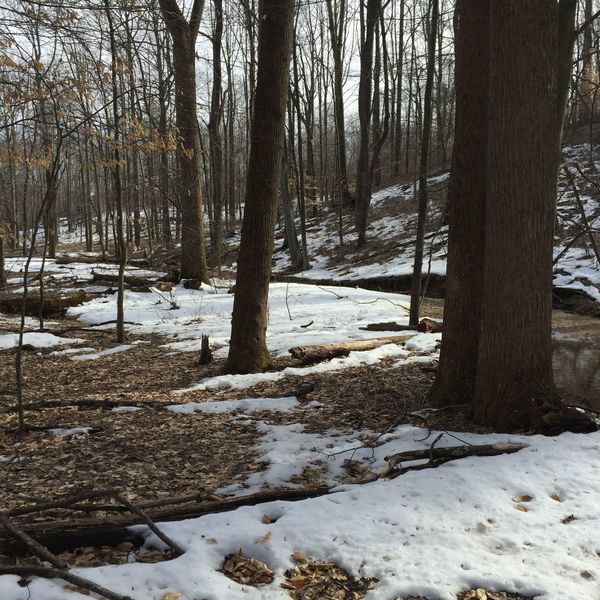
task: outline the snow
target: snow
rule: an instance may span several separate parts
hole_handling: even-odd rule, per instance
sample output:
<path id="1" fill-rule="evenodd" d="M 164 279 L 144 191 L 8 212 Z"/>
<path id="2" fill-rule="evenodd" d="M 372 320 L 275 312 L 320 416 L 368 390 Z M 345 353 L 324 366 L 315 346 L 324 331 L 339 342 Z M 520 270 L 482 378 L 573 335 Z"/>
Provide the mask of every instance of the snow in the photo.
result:
<path id="1" fill-rule="evenodd" d="M 293 552 L 336 562 L 356 577 L 376 577 L 379 581 L 366 600 L 388 600 L 399 596 L 422 595 L 434 600 L 454 600 L 459 591 L 479 587 L 517 592 L 545 600 L 598 598 L 600 543 L 597 532 L 600 527 L 600 432 L 586 435 L 564 434 L 556 438 L 439 432 L 402 425 L 387 433 L 333 429 L 314 433 L 301 423 L 289 423 L 309 407 L 318 411 L 322 402 L 299 403 L 296 397 L 218 400 L 220 390 L 244 389 L 257 384 L 369 365 L 394 366 L 435 360 L 442 334 L 414 333 L 402 344 L 391 344 L 313 365 L 250 375 L 217 375 L 175 392 L 181 397 L 195 390 L 215 391 L 213 400 L 166 406 L 180 418 L 225 413 L 253 424 L 261 438 L 254 449 L 263 468 L 218 490 L 221 494 L 242 495 L 263 489 L 301 486 L 304 470 L 314 469 L 334 494 L 296 502 L 273 502 L 160 526 L 187 551 L 182 557 L 160 563 L 73 569 L 77 573 L 136 600 L 162 600 L 172 591 L 181 600 L 277 600 L 290 597 L 280 586 Z M 345 287 L 274 283 L 270 286 L 268 336 L 269 349 L 275 356 L 286 357 L 291 346 L 344 342 L 379 337 L 383 334 L 359 329 L 367 323 L 391 321 L 407 325 L 407 296 Z M 216 357 L 227 356 L 233 296 L 227 293 L 228 281 L 196 290 L 175 286 L 172 292 L 126 293 L 125 308 L 128 333 L 163 335 L 165 353 L 199 351 L 202 333 L 208 335 Z M 429 448 L 441 433 L 437 446 L 519 441 L 530 446 L 516 454 L 462 459 L 432 469 L 412 471 L 396 479 L 357 485 L 347 484 L 347 458 L 376 473 L 385 468 L 384 456 L 408 450 Z M 331 266 L 330 253 L 337 245 L 335 229 L 310 227 L 309 246 L 322 248 L 303 278 L 350 280 L 411 274 L 413 247 L 402 246 L 385 262 L 369 261 L 353 248 L 354 235 L 348 235 L 344 263 Z M 369 234 L 384 243 L 402 229 L 408 238 L 414 226 L 413 184 L 394 186 L 373 195 L 373 208 L 394 202 L 399 214 L 372 220 Z M 563 254 L 555 268 L 554 285 L 581 289 L 600 302 L 600 269 L 586 248 L 574 247 Z M 10 600 L 87 599 L 60 580 L 33 579 L 24 593 L 17 577 L 0 576 L 0 598 Z M 264 561 L 275 571 L 275 582 L 260 588 L 238 585 L 219 571 L 226 556 L 239 550 Z M 93 326 L 116 318 L 116 296 L 98 297 L 69 311 L 69 315 Z M 91 279 L 91 268 L 115 272 L 114 264 L 57 265 L 47 260 L 46 271 L 57 279 Z M 74 348 L 59 351 L 74 360 L 94 360 L 134 348 L 134 343 L 106 349 Z M 439 227 L 431 256 L 431 273 L 445 274 L 445 227 Z M 46 347 L 79 343 L 84 340 L 28 332 L 23 343 Z M 568 190 L 563 188 L 558 217 L 568 217 L 573 210 Z M 597 217 L 599 202 L 582 193 L 584 209 L 589 219 Z M 50 429 L 51 434 L 64 437 L 91 432 L 89 427 Z M 162 544 L 142 525 L 136 530 L 145 532 L 147 547 Z M 585 147 L 565 148 L 566 155 L 575 159 L 590 149 Z M 286 254 L 279 252 L 275 258 L 278 272 L 290 264 Z M 14 334 L 0 335 L 0 348 L 14 347 Z M 137 412 L 138 406 L 113 407 L 113 413 Z M 131 269 L 133 273 L 158 278 L 162 273 Z M 10 259 L 12 273 L 22 268 L 22 259 Z M 447 173 L 429 180 L 431 184 L 443 183 Z M 34 259 L 32 271 L 39 270 L 42 261 Z M 285 423 L 270 421 L 284 413 Z"/>
<path id="2" fill-rule="evenodd" d="M 481 458 L 466 458 L 429 470 L 413 471 L 395 479 L 339 488 L 336 494 L 295 502 L 273 502 L 200 518 L 161 524 L 164 531 L 186 549 L 184 556 L 157 564 L 137 564 L 74 569 L 76 573 L 138 600 L 161 600 L 168 592 L 180 592 L 179 600 L 202 598 L 209 600 L 279 600 L 289 597 L 280 587 L 284 571 L 292 565 L 291 552 L 301 552 L 316 559 L 333 560 L 356 576 L 376 577 L 380 580 L 366 598 L 370 600 L 385 600 L 402 595 L 422 595 L 441 600 L 454 600 L 457 592 L 476 587 L 513 591 L 545 600 L 596 598 L 597 592 L 600 514 L 596 508 L 600 491 L 600 433 L 586 435 L 564 434 L 556 438 L 460 434 L 469 443 L 524 442 L 531 446 L 515 454 Z M 239 550 L 266 562 L 277 574 L 274 583 L 258 588 L 236 584 L 219 571 L 226 555 Z M 296 436 L 306 435 L 299 429 L 266 427 L 266 444 L 271 446 L 269 470 L 275 482 L 298 470 Z M 427 448 L 436 434 L 414 428 L 401 425 L 379 448 L 363 450 L 374 470 L 382 466 L 384 455 L 413 448 Z M 27 592 L 36 600 L 55 600 L 66 596 L 64 581 L 33 578 Z M 25 598 L 17 576 L 1 576 L 0 597 L 10 600 Z M 302 451 L 307 455 L 313 439 L 307 435 Z M 87 598 L 74 590 L 67 594 L 74 600 Z M 529 503 L 514 501 L 525 494 L 533 498 Z M 146 543 L 161 545 L 150 533 Z M 447 435 L 440 444 L 458 443 Z M 266 514 L 275 522 L 266 525 L 261 519 Z M 343 461 L 347 455 L 342 454 L 327 461 Z M 587 571 L 595 578 L 587 581 L 582 574 Z M 567 524 L 562 521 L 572 514 L 576 518 Z M 515 508 L 525 506 L 527 512 Z"/>
<path id="3" fill-rule="evenodd" d="M 175 391 L 178 394 L 184 394 L 191 391 L 201 390 L 244 389 L 261 383 L 279 381 L 291 376 L 301 377 L 305 375 L 331 372 L 354 367 L 376 364 L 387 358 L 404 357 L 409 354 L 404 348 L 395 344 L 387 344 L 373 350 L 350 352 L 347 357 L 336 358 L 307 367 L 288 367 L 279 371 L 240 375 L 221 375 L 205 379 L 191 387 Z"/>
<path id="4" fill-rule="evenodd" d="M 47 430 L 51 433 L 59 437 L 66 437 L 77 434 L 84 434 L 88 433 L 93 429 L 90 427 L 76 427 L 74 428 L 54 428 Z"/>
<path id="5" fill-rule="evenodd" d="M 31 345 L 36 348 L 48 348 L 63 345 L 83 343 L 85 340 L 78 338 L 63 338 L 50 333 L 40 332 L 26 332 L 23 336 L 23 344 Z M 15 348 L 18 346 L 19 335 L 16 333 L 0 334 L 0 350 Z"/>
<path id="6" fill-rule="evenodd" d="M 263 410 L 280 412 L 289 410 L 298 406 L 298 401 L 296 397 L 280 397 L 278 398 L 254 398 L 197 403 L 191 402 L 191 403 L 167 406 L 167 409 L 175 413 L 188 414 L 196 412 L 202 412 L 210 414 L 219 414 L 235 410 L 240 410 L 247 412 L 263 411 Z"/>
<path id="7" fill-rule="evenodd" d="M 115 347 L 100 351 L 70 356 L 70 359 L 74 361 L 81 361 L 96 360 L 103 357 L 123 352 L 135 347 L 135 344 L 124 344 Z"/>
<path id="8" fill-rule="evenodd" d="M 270 285 L 269 300 L 268 346 L 274 355 L 287 355 L 291 346 L 335 343 L 380 337 L 380 332 L 364 331 L 359 328 L 370 322 L 393 321 L 407 325 L 409 300 L 405 295 L 331 286 L 275 283 Z M 126 324 L 127 331 L 133 334 L 157 334 L 166 337 L 165 348 L 172 351 L 191 352 L 200 350 L 202 333 L 208 335 L 216 357 L 227 356 L 233 304 L 233 295 L 227 292 L 229 286 L 215 287 L 204 285 L 199 291 L 176 285 L 168 297 L 163 293 L 127 292 L 125 296 L 125 319 L 136 324 Z M 116 316 L 116 295 L 100 297 L 68 310 L 68 315 L 77 318 L 84 323 L 92 325 L 113 320 Z M 173 301 L 179 308 L 173 311 Z"/>

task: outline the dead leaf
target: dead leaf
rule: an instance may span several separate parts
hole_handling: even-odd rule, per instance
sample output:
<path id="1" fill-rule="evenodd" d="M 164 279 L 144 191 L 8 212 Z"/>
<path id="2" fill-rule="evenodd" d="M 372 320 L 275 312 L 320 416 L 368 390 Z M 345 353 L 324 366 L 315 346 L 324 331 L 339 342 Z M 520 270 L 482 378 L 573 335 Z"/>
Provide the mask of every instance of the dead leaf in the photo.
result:
<path id="1" fill-rule="evenodd" d="M 577 519 L 574 515 L 575 514 L 571 514 L 561 520 L 561 521 L 563 524 L 567 524 Z"/>
<path id="2" fill-rule="evenodd" d="M 488 532 L 491 528 L 492 527 L 488 524 L 483 522 L 478 522 L 477 524 L 477 528 L 480 532 L 484 533 Z"/>
<path id="3" fill-rule="evenodd" d="M 525 506 L 521 504 L 514 506 L 515 509 L 520 511 L 523 512 L 528 512 L 529 509 Z"/>
<path id="4" fill-rule="evenodd" d="M 170 593 L 166 593 L 163 597 L 162 600 L 178 600 L 182 595 L 182 593 L 178 592 L 168 592 Z"/>
<path id="5" fill-rule="evenodd" d="M 223 572 L 226 576 L 240 584 L 257 586 L 267 584 L 272 582 L 274 578 L 273 571 L 264 563 L 253 557 L 248 557 L 244 556 L 241 550 L 236 554 L 232 554 L 226 557 L 222 569 Z"/>
<path id="6" fill-rule="evenodd" d="M 264 524 L 269 524 L 273 523 L 273 520 L 268 515 L 264 514 L 263 514 L 261 518 L 261 522 Z"/>
<path id="7" fill-rule="evenodd" d="M 272 536 L 271 532 L 268 532 L 268 533 L 262 536 L 261 536 L 257 539 L 257 543 L 263 544 L 268 542 L 271 538 Z"/>
<path id="8" fill-rule="evenodd" d="M 214 545 L 218 544 L 218 540 L 216 538 L 212 537 L 210 538 L 208 538 L 205 540 L 207 544 Z"/>
<path id="9" fill-rule="evenodd" d="M 291 554 L 291 558 L 297 563 L 305 563 L 309 562 L 310 558 L 306 555 L 300 552 L 294 552 Z"/>
<path id="10" fill-rule="evenodd" d="M 524 495 L 522 496 L 517 496 L 512 498 L 512 501 L 516 503 L 525 503 L 533 501 L 533 497 L 529 495 Z"/>
<path id="11" fill-rule="evenodd" d="M 560 494 L 557 492 L 550 494 L 550 498 L 558 502 L 561 502 Z"/>
<path id="12" fill-rule="evenodd" d="M 593 574 L 586 570 L 580 572 L 580 576 L 585 579 L 588 580 L 590 580 L 594 579 L 594 578 Z"/>

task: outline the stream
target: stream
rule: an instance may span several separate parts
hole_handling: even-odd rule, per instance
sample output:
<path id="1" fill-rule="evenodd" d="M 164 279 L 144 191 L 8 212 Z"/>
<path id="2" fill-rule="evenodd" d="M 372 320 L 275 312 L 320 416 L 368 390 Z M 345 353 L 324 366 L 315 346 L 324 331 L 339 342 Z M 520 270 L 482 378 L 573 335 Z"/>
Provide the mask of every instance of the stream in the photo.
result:
<path id="1" fill-rule="evenodd" d="M 600 345 L 593 340 L 560 339 L 555 339 L 553 359 L 554 377 L 558 388 L 585 399 L 592 407 L 600 409 Z"/>

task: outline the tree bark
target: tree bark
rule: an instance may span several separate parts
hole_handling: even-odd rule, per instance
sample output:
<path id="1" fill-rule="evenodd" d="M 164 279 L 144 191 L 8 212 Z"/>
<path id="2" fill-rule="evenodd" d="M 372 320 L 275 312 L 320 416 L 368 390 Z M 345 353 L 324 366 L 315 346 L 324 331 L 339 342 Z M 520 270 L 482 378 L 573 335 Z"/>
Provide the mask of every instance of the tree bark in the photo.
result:
<path id="1" fill-rule="evenodd" d="M 491 3 L 487 194 L 485 226 L 485 256 L 480 338 L 477 378 L 473 408 L 474 420 L 504 431 L 537 428 L 544 413 L 558 405 L 553 379 L 551 330 L 553 229 L 555 216 L 556 186 L 555 158 L 557 110 L 557 79 L 556 75 L 558 3 L 539 0 L 523 3 L 518 0 Z"/>
<path id="2" fill-rule="evenodd" d="M 268 293 L 276 216 L 289 76 L 289 66 L 292 48 L 294 4 L 293 0 L 261 0 L 259 7 L 259 37 L 257 82 L 251 133 L 252 139 L 247 178 L 244 216 L 239 253 L 230 347 L 225 369 L 230 372 L 245 373 L 262 371 L 271 364 L 266 342 Z"/>
<path id="3" fill-rule="evenodd" d="M 473 400 L 477 368 L 485 240 L 485 215 L 487 164 L 488 72 L 489 50 L 489 3 L 478 0 L 459 0 L 456 7 L 455 44 L 456 61 L 455 74 L 457 96 L 453 155 L 447 202 L 449 230 L 444 316 L 444 332 L 437 375 L 431 394 L 432 402 L 438 406 L 462 403 L 469 403 Z"/>

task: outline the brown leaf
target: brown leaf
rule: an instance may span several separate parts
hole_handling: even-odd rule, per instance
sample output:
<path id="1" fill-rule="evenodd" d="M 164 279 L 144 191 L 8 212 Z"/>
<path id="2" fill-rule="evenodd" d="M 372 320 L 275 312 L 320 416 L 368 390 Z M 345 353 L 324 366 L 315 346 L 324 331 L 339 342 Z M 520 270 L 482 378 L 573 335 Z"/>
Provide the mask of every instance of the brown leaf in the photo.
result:
<path id="1" fill-rule="evenodd" d="M 261 522 L 264 524 L 269 524 L 273 523 L 273 520 L 268 515 L 264 514 L 263 514 L 261 518 Z"/>
<path id="2" fill-rule="evenodd" d="M 261 536 L 257 539 L 257 543 L 263 544 L 268 542 L 271 538 L 272 536 L 271 532 L 268 532 L 268 533 L 262 536 Z"/>
<path id="3" fill-rule="evenodd" d="M 590 580 L 594 579 L 594 578 L 593 574 L 586 570 L 580 572 L 580 576 L 585 579 L 588 580 Z"/>
<path id="4" fill-rule="evenodd" d="M 520 511 L 523 512 L 528 512 L 529 509 L 525 506 L 521 504 L 514 506 L 515 509 Z"/>
<path id="5" fill-rule="evenodd" d="M 512 501 L 516 503 L 525 503 L 533 501 L 533 497 L 529 495 L 524 495 L 522 496 L 517 496 L 512 498 Z"/>
<path id="6" fill-rule="evenodd" d="M 311 559 L 306 555 L 300 552 L 294 552 L 291 554 L 291 558 L 297 563 L 308 563 Z"/>

